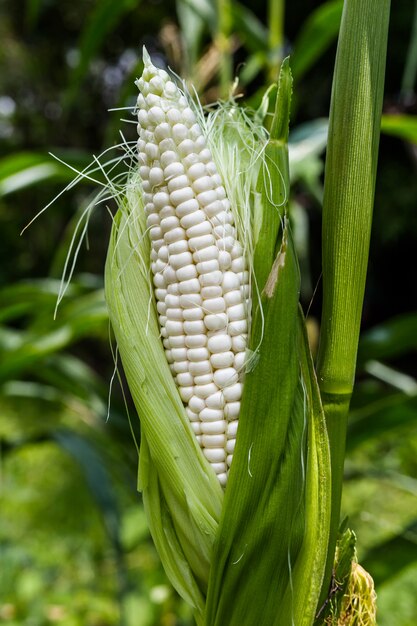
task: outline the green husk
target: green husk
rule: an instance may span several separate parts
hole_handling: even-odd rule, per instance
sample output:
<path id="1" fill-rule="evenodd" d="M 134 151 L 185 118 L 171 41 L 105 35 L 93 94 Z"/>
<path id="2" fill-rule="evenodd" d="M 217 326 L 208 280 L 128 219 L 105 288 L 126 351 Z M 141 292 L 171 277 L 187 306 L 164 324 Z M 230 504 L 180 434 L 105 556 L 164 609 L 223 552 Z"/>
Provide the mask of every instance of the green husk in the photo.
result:
<path id="1" fill-rule="evenodd" d="M 305 481 L 305 525 L 302 545 L 292 573 L 292 586 L 288 588 L 284 601 L 284 613 L 291 616 L 294 624 L 301 626 L 310 626 L 314 621 L 324 575 L 330 529 L 331 503 L 331 477 L 330 452 L 325 419 L 308 339 L 304 316 L 299 307 L 299 348 L 301 368 L 301 377 L 306 396 L 308 417 L 307 463 Z"/>
<path id="2" fill-rule="evenodd" d="M 282 64 L 280 72 L 275 100 L 274 113 L 269 137 L 257 182 L 257 201 L 255 208 L 253 228 L 256 245 L 254 256 L 254 266 L 256 270 L 256 287 L 260 292 L 264 287 L 276 255 L 281 223 L 289 197 L 290 188 L 289 181 L 288 148 L 289 119 L 292 90 L 292 81 L 289 60 L 287 57 Z"/>
<path id="3" fill-rule="evenodd" d="M 191 428 L 167 362 L 160 337 L 149 271 L 149 242 L 145 234 L 145 220 L 141 197 L 141 184 L 134 177 L 128 186 L 125 199 L 120 205 L 114 224 L 106 264 L 106 297 L 111 321 L 129 387 L 141 421 L 141 439 L 139 483 L 152 535 L 172 584 L 201 617 L 209 574 L 212 546 L 216 535 L 223 499 L 223 492 L 211 467 L 202 454 Z"/>
<path id="4" fill-rule="evenodd" d="M 298 314 L 299 286 L 299 271 L 285 208 L 288 190 L 287 136 L 291 85 L 288 63 L 284 63 L 280 76 L 276 110 L 270 139 L 256 185 L 257 217 L 262 226 L 255 238 L 253 309 L 250 349 L 258 354 L 256 365 L 246 375 L 239 422 L 239 432 L 213 556 L 206 610 L 206 626 L 258 625 L 261 615 L 264 625 L 313 624 L 325 566 L 330 513 L 330 468 L 327 435 L 303 320 Z M 257 298 L 257 289 L 263 292 Z"/>

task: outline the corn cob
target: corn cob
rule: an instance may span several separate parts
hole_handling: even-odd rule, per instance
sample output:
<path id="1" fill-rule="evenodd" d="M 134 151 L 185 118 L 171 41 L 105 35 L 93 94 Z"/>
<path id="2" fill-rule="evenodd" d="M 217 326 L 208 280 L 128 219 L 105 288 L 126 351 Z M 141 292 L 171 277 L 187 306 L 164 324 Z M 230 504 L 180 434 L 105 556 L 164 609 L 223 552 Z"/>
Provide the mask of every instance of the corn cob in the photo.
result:
<path id="1" fill-rule="evenodd" d="M 212 466 L 221 484 L 225 486 L 235 446 L 242 389 L 242 379 L 248 330 L 249 276 L 242 247 L 238 242 L 233 214 L 221 179 L 195 114 L 184 95 L 164 71 L 153 66 L 148 55 L 144 50 L 144 71 L 137 83 L 140 92 L 138 98 L 138 152 L 144 204 L 151 243 L 151 266 L 162 338 L 165 352 L 194 432 L 205 456 Z"/>

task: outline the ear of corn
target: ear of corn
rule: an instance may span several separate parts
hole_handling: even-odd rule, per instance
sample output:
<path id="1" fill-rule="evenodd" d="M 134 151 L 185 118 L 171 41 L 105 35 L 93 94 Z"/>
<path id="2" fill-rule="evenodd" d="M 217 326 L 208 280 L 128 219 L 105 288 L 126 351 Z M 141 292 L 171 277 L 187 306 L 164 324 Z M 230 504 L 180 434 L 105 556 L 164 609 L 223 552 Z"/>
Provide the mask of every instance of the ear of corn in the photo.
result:
<path id="1" fill-rule="evenodd" d="M 220 196 L 211 201 L 225 200 L 220 225 L 208 214 L 204 196 L 188 215 L 198 214 L 214 240 L 217 263 L 221 252 L 244 251 L 253 273 L 250 350 L 246 352 L 245 375 L 236 446 L 224 495 L 224 465 L 218 470 L 195 429 L 191 403 L 197 385 L 174 381 L 177 361 L 171 350 L 194 350 L 184 343 L 189 335 L 182 320 L 181 334 L 170 334 L 167 295 L 181 297 L 180 282 L 198 281 L 197 295 L 203 292 L 200 277 L 206 274 L 189 262 L 195 251 L 190 249 L 191 234 L 186 231 L 200 225 L 182 225 L 177 208 L 214 188 L 197 193 L 189 171 L 199 162 L 183 162 L 180 152 L 191 147 L 185 134 L 195 126 L 191 113 L 180 144 L 159 133 L 168 132 L 157 106 L 167 119 L 169 109 L 184 113 L 188 106 L 184 96 L 169 86 L 171 102 L 164 103 L 168 78 L 148 63 L 144 81 L 153 85 L 152 92 L 140 81 L 143 101 L 140 116 L 141 179 L 133 174 L 114 224 L 106 267 L 106 298 L 128 383 L 142 422 L 139 479 L 151 532 L 167 573 L 177 590 L 194 608 L 197 622 L 206 626 L 236 626 L 258 624 L 260 614 L 265 624 L 292 624 L 293 615 L 304 615 L 300 624 L 311 624 L 321 583 L 328 522 L 327 501 L 322 492 L 330 487 L 325 467 L 327 440 L 301 319 L 298 315 L 299 273 L 287 217 L 288 181 L 287 146 L 288 116 L 291 82 L 288 63 L 283 64 L 279 83 L 278 100 L 268 144 L 258 140 L 265 135 L 232 104 L 209 117 L 206 127 L 210 155 L 201 140 L 199 153 L 205 167 L 213 161 L 221 173 L 224 190 L 216 178 Z M 169 218 L 188 247 L 159 259 L 158 253 L 167 243 L 161 221 Z M 206 330 L 203 349 L 212 337 L 234 338 L 232 318 L 224 326 Z M 248 277 L 244 270 L 235 289 L 240 298 L 238 305 L 249 304 Z M 232 405 L 241 401 L 227 399 L 228 391 L 238 384 L 235 380 L 211 391 Z M 228 269 L 219 265 L 215 286 L 223 288 Z M 227 429 L 235 416 L 224 414 L 226 426 L 220 450 L 227 451 Z M 185 346 L 174 347 L 165 340 L 180 336 Z M 205 295 L 195 300 L 192 308 L 202 312 Z M 167 216 L 160 216 L 154 208 L 161 198 Z M 183 254 L 187 263 L 176 266 L 174 256 Z M 171 182 L 185 175 L 187 179 L 176 189 Z M 246 336 L 240 348 L 227 351 L 244 355 Z M 156 120 L 147 130 L 145 114 Z M 224 310 L 211 313 L 223 320 Z M 228 368 L 212 365 L 214 373 Z M 176 274 L 186 267 L 187 277 Z M 188 309 L 180 303 L 180 315 Z"/>

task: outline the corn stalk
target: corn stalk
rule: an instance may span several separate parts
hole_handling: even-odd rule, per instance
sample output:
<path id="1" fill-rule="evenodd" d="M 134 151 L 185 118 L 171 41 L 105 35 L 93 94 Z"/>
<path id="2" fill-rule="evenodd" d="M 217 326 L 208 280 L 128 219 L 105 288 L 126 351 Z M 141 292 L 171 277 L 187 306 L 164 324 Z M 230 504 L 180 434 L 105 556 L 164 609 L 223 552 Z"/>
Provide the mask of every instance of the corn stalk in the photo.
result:
<path id="1" fill-rule="evenodd" d="M 323 203 L 323 307 L 317 368 L 319 384 L 330 442 L 332 473 L 332 511 L 331 532 L 322 600 L 326 598 L 329 589 L 339 522 L 348 411 L 354 383 L 356 359 L 367 268 L 377 165 L 390 5 L 390 0 L 345 0 L 338 45 L 332 93 Z"/>

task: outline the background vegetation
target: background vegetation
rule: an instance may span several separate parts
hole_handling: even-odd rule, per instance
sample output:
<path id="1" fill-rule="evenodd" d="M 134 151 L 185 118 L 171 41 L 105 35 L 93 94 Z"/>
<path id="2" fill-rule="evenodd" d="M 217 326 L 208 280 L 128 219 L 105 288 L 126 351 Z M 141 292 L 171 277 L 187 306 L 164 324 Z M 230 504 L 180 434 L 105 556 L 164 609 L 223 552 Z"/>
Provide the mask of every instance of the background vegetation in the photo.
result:
<path id="1" fill-rule="evenodd" d="M 303 299 L 313 338 L 320 315 L 320 214 L 326 126 L 341 1 L 294 0 L 285 7 L 283 2 L 188 0 L 169 1 L 111 0 L 3 0 L 0 6 L 0 346 L 1 515 L 0 520 L 0 623 L 9 625 L 120 626 L 190 625 L 190 613 L 169 587 L 149 537 L 136 485 L 137 455 L 120 386 L 113 382 L 114 367 L 102 287 L 103 268 L 111 219 L 103 203 L 90 218 L 88 247 L 81 246 L 76 271 L 54 321 L 54 312 L 65 255 L 77 220 L 97 187 L 87 181 L 59 196 L 53 206 L 20 237 L 20 231 L 73 177 L 75 173 L 47 155 L 49 151 L 80 169 L 106 148 L 120 142 L 119 128 L 127 139 L 134 140 L 135 126 L 129 110 L 108 113 L 108 109 L 135 105 L 134 78 L 141 73 L 140 49 L 143 44 L 173 69 L 193 82 L 205 103 L 228 95 L 236 71 L 240 79 L 236 92 L 251 106 L 256 106 L 266 85 L 275 77 L 281 58 L 289 52 L 295 81 L 291 144 L 292 180 L 291 214 L 303 273 Z M 417 130 L 415 80 L 417 65 L 417 8 L 411 0 L 393 5 L 388 52 L 385 102 L 370 260 L 356 388 L 350 419 L 344 509 L 358 535 L 359 558 L 374 576 L 379 594 L 379 625 L 411 626 L 417 623 L 417 370 L 417 294 L 413 278 L 417 244 Z M 138 437 L 137 417 L 132 413 L 132 427 Z"/>

